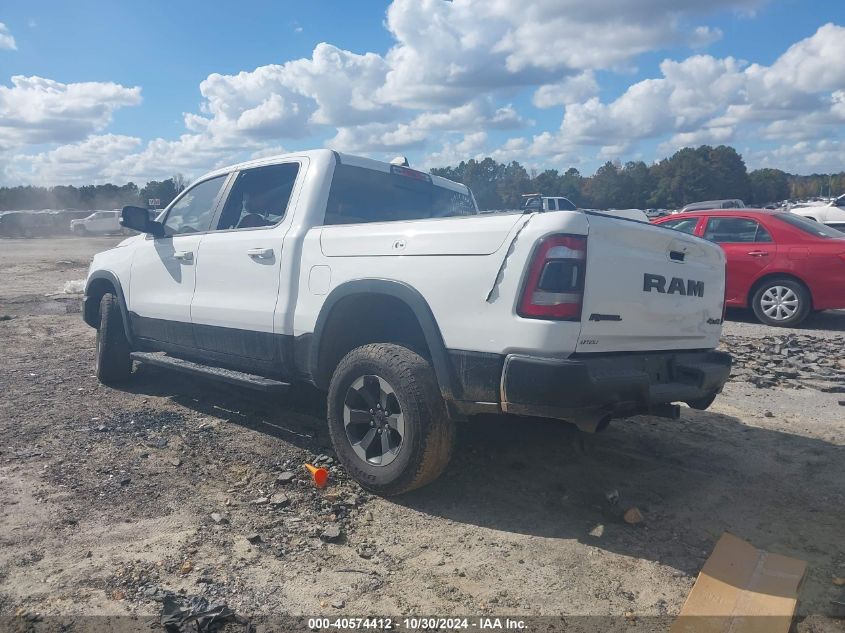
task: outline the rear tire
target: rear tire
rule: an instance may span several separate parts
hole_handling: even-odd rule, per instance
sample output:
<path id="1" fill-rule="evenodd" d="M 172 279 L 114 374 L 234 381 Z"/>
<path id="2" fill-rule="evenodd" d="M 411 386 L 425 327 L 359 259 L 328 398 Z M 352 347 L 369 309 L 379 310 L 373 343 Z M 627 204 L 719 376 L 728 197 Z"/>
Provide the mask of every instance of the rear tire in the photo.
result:
<path id="1" fill-rule="evenodd" d="M 351 476 L 365 489 L 384 496 L 397 495 L 428 484 L 441 474 L 450 460 L 455 440 L 455 424 L 449 417 L 430 363 L 413 351 L 396 344 L 371 344 L 354 349 L 341 360 L 331 379 L 327 401 L 329 431 L 337 455 Z"/>
<path id="2" fill-rule="evenodd" d="M 100 304 L 100 325 L 97 331 L 96 346 L 96 375 L 100 382 L 107 385 L 115 385 L 124 382 L 130 377 L 132 370 L 132 362 L 130 358 L 130 347 L 125 333 L 123 320 L 116 297 L 110 293 L 106 293 L 102 298 Z"/>
<path id="3" fill-rule="evenodd" d="M 758 287 L 752 296 L 752 307 L 756 316 L 762 323 L 777 327 L 796 327 L 807 317 L 811 310 L 812 304 L 810 294 L 806 287 L 796 280 L 784 277 L 768 279 Z"/>

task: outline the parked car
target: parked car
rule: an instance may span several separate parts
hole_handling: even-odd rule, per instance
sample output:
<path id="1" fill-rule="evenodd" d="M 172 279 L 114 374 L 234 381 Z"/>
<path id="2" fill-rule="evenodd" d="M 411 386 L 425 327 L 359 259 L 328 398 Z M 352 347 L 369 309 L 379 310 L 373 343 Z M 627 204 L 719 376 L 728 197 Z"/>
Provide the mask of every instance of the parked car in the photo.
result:
<path id="1" fill-rule="evenodd" d="M 805 218 L 825 224 L 838 229 L 845 229 L 845 194 L 833 200 L 830 203 L 810 206 L 795 206 L 790 208 L 790 212 Z"/>
<path id="2" fill-rule="evenodd" d="M 545 196 L 541 196 L 538 194 L 531 194 L 526 196 L 524 207 L 525 211 L 536 211 L 540 212 L 549 211 L 571 211 L 578 210 L 577 206 L 567 198 L 563 197 Z M 616 217 L 620 217 L 644 222 L 648 222 L 648 217 L 646 213 L 639 209 L 589 209 L 592 211 Z"/>
<path id="3" fill-rule="evenodd" d="M 738 209 L 745 208 L 745 205 L 743 201 L 738 199 L 725 199 L 723 200 L 714 200 L 697 202 L 686 205 L 679 211 L 683 213 L 702 210 L 729 209 Z"/>
<path id="4" fill-rule="evenodd" d="M 577 206 L 566 197 L 558 196 L 542 196 L 538 194 L 526 195 L 524 206 L 525 210 L 538 211 L 577 210 Z"/>
<path id="5" fill-rule="evenodd" d="M 121 210 L 113 210 L 107 211 L 97 211 L 84 218 L 70 221 L 71 232 L 77 235 L 96 234 L 113 234 L 123 232 L 123 228 L 119 222 Z"/>
<path id="6" fill-rule="evenodd" d="M 319 149 L 235 165 L 208 174 L 182 192 L 154 222 L 143 208 L 126 207 L 122 225 L 143 232 L 94 257 L 86 282 L 82 318 L 97 331 L 96 374 L 104 384 L 129 380 L 136 361 L 271 391 L 283 390 L 295 381 L 308 382 L 327 392 L 328 428 L 339 459 L 363 487 L 382 494 L 397 494 L 433 481 L 450 461 L 457 418 L 474 413 L 507 413 L 569 420 L 586 431 L 602 430 L 610 420 L 645 412 L 677 418 L 679 401 L 701 410 L 711 404 L 730 375 L 730 355 L 715 350 L 720 338 L 724 296 L 725 255 L 719 247 L 694 236 L 588 211 L 480 213 L 467 186 L 402 166 Z M 684 255 L 683 267 L 672 259 Z"/>
<path id="7" fill-rule="evenodd" d="M 845 308 L 845 234 L 835 229 L 787 212 L 746 209 L 698 212 L 654 220 L 655 224 L 702 237 L 720 244 L 727 254 L 727 287 L 726 302 L 729 307 L 752 308 L 760 322 L 776 326 L 794 327 L 801 323 L 811 311 Z"/>

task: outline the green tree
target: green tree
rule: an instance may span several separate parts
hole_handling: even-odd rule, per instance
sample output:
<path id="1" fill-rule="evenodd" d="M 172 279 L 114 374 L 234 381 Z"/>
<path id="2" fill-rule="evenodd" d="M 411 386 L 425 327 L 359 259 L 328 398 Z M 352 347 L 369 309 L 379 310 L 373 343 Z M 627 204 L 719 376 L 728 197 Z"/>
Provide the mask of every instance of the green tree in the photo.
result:
<path id="1" fill-rule="evenodd" d="M 790 186 L 788 174 L 778 169 L 765 168 L 752 171 L 749 175 L 750 186 L 751 190 L 750 202 L 757 205 L 762 205 L 783 200 L 788 198 L 790 194 Z"/>

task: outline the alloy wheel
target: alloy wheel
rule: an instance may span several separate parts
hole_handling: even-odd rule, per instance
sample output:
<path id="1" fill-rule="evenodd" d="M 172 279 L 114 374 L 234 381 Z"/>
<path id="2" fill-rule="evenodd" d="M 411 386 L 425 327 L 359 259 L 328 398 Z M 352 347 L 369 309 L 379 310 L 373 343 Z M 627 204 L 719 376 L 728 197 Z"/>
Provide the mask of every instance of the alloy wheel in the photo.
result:
<path id="1" fill-rule="evenodd" d="M 357 456 L 368 464 L 376 466 L 386 466 L 396 458 L 402 447 L 405 437 L 405 422 L 403 413 L 394 389 L 385 379 L 375 375 L 364 375 L 355 380 L 347 391 L 343 408 L 343 421 L 347 438 Z"/>

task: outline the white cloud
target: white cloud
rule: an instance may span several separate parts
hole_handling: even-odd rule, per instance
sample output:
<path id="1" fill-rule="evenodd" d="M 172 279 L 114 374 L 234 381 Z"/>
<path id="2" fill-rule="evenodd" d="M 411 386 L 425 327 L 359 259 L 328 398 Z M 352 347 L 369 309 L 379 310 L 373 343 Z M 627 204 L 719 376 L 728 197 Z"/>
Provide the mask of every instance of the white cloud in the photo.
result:
<path id="1" fill-rule="evenodd" d="M 541 108 L 548 108 L 559 105 L 566 105 L 583 101 L 597 95 L 599 88 L 598 84 L 592 71 L 586 71 L 577 75 L 566 78 L 555 84 L 548 84 L 538 87 L 533 96 L 532 101 L 535 106 Z"/>
<path id="2" fill-rule="evenodd" d="M 845 160 L 845 139 L 825 139 L 814 141 L 801 141 L 790 144 L 785 144 L 769 149 L 762 149 L 746 148 L 743 155 L 750 169 L 768 167 L 783 168 L 787 166 L 791 172 L 804 174 L 817 173 L 836 173 L 842 171 Z"/>
<path id="3" fill-rule="evenodd" d="M 0 150 L 44 143 L 66 143 L 84 139 L 88 134 L 102 130 L 111 122 L 113 112 L 121 107 L 135 105 L 141 103 L 141 89 L 137 87 L 129 88 L 110 82 L 90 82 L 65 84 L 55 81 L 38 77 L 12 76 L 12 87 L 0 85 Z"/>
<path id="4" fill-rule="evenodd" d="M 765 158 L 770 161 L 808 147 L 809 156 L 835 157 L 845 115 L 845 28 L 830 24 L 791 46 L 769 66 L 702 54 L 661 62 L 657 77 L 636 82 L 615 99 L 603 100 L 599 78 L 635 68 L 640 53 L 671 48 L 701 49 L 723 37 L 722 30 L 703 23 L 710 13 L 727 10 L 749 17 L 765 0 L 535 0 L 392 0 L 384 23 L 395 43 L 383 52 L 352 52 L 324 42 L 317 45 L 310 56 L 228 75 L 213 73 L 200 83 L 201 102 L 196 111 L 183 113 L 185 132 L 177 138 L 154 138 L 144 144 L 132 137 L 104 134 L 117 108 L 141 103 L 140 89 L 99 82 L 65 84 L 37 77 L 13 77 L 11 86 L 0 85 L 0 150 L 8 161 L 15 152 L 32 167 L 15 173 L 82 178 L 87 164 L 91 179 L 163 178 L 177 171 L 196 176 L 203 170 L 285 147 L 319 144 L 382 157 L 414 151 L 429 165 L 481 155 L 539 165 L 548 161 L 565 166 L 612 157 L 624 159 L 642 150 L 640 142 L 648 138 L 660 153 L 699 143 L 748 143 L 772 146 Z M 537 128 L 527 112 L 516 109 L 528 94 L 537 109 L 558 108 L 563 112 L 558 129 Z M 502 130 L 531 129 L 531 133 L 503 140 Z M 107 160 L 97 163 L 93 153 L 98 144 Z M 57 148 L 20 149 L 44 144 L 65 144 Z M 62 173 L 61 158 L 76 166 Z M 0 47 L 8 30 L 0 23 Z M 295 21 L 288 28 L 302 30 Z"/>
<path id="5" fill-rule="evenodd" d="M 4 23 L 0 22 L 0 50 L 17 50 L 17 45 L 15 40 L 8 28 Z"/>
<path id="6" fill-rule="evenodd" d="M 721 29 L 717 28 L 713 28 L 706 26 L 697 26 L 690 35 L 689 45 L 693 48 L 704 48 L 722 39 L 723 33 Z"/>
<path id="7" fill-rule="evenodd" d="M 113 164 L 135 150 L 141 145 L 141 139 L 122 135 L 107 134 L 91 136 L 80 142 L 63 145 L 55 149 L 32 155 L 20 156 L 6 167 L 6 174 L 8 179 L 19 182 L 32 182 L 49 185 L 58 184 L 85 184 L 108 181 L 113 172 Z M 119 182 L 127 180 L 120 176 Z"/>
<path id="8" fill-rule="evenodd" d="M 458 103 L 481 91 L 540 84 L 551 84 L 583 71 L 624 68 L 638 54 L 672 45 L 699 45 L 718 36 L 718 30 L 700 26 L 689 31 L 685 25 L 688 17 L 726 7 L 752 9 L 761 3 L 756 0 L 714 0 L 703 8 L 699 0 L 597 0 L 586 3 L 581 0 L 539 0 L 527 3 L 522 0 L 455 0 L 451 2 L 436 0 L 395 0 L 388 9 L 386 25 L 398 42 L 385 56 L 390 68 L 385 85 L 378 94 L 381 100 L 423 107 Z"/>
<path id="9" fill-rule="evenodd" d="M 768 140 L 815 139 L 840 134 L 845 116 L 845 67 L 840 60 L 845 59 L 845 28 L 829 24 L 822 27 L 813 35 L 793 45 L 770 66 L 748 65 L 733 58 L 718 59 L 708 55 L 694 55 L 682 61 L 665 60 L 660 66 L 662 77 L 640 81 L 632 85 L 617 99 L 606 103 L 596 97 L 567 105 L 560 129 L 555 135 L 541 134 L 535 137 L 531 150 L 536 153 L 548 152 L 552 146 L 571 148 L 587 146 L 630 146 L 639 140 L 669 136 L 659 147 L 660 152 L 669 152 L 684 146 L 702 143 L 726 143 L 754 136 Z"/>

